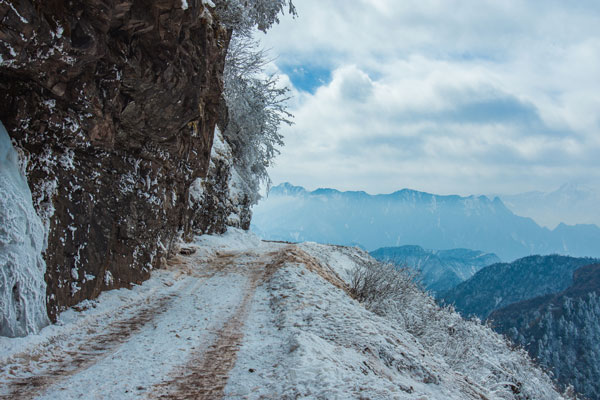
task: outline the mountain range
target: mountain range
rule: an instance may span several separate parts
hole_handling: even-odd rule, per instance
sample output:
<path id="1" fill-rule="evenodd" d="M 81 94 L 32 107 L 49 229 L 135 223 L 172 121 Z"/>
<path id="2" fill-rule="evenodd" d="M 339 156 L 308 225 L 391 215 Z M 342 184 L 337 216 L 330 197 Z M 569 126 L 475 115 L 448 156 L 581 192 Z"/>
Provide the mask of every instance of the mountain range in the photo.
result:
<path id="1" fill-rule="evenodd" d="M 535 297 L 559 292 L 566 289 L 573 281 L 573 272 L 579 268 L 599 261 L 591 258 L 578 258 L 558 255 L 542 256 L 535 255 L 523 258 L 510 263 L 498 263 L 483 268 L 469 279 L 444 294 L 442 298 L 445 303 L 454 305 L 457 310 L 465 317 L 476 316 L 483 320 L 493 311 L 517 302 L 530 299 Z"/>
<path id="2" fill-rule="evenodd" d="M 570 384 L 578 392 L 590 399 L 600 399 L 600 265 L 597 259 L 553 256 L 529 256 L 510 263 L 498 263 L 483 268 L 469 279 L 441 295 L 438 300 L 442 303 L 450 304 L 465 317 L 475 316 L 488 321 L 494 330 L 507 336 L 515 344 L 521 346 L 544 367 L 552 371 L 554 377 L 564 390 Z"/>
<path id="3" fill-rule="evenodd" d="M 399 266 L 405 266 L 418 272 L 421 283 L 428 290 L 435 293 L 441 293 L 450 289 L 468 279 L 484 267 L 501 261 L 495 254 L 467 249 L 435 250 L 427 250 L 415 245 L 407 245 L 399 247 L 387 247 L 378 249 L 370 253 L 375 259 L 384 262 L 389 262 Z"/>
<path id="4" fill-rule="evenodd" d="M 489 318 L 495 330 L 508 336 L 515 343 L 524 347 L 543 366 L 550 369 L 557 380 L 564 385 L 572 384 L 581 393 L 592 399 L 600 399 L 600 263 L 582 267 L 574 271 L 572 284 L 562 291 L 511 304 L 490 314 Z"/>
<path id="5" fill-rule="evenodd" d="M 301 187 L 285 183 L 271 189 L 268 196 L 254 208 L 252 229 L 266 239 L 293 241 L 310 241 L 346 245 L 357 245 L 371 251 L 381 247 L 413 245 L 434 249 L 468 248 L 496 254 L 503 260 L 508 261 L 534 254 L 566 254 L 574 256 L 600 256 L 600 228 L 595 225 L 570 225 L 560 224 L 552 230 L 540 226 L 530 218 L 515 215 L 498 197 L 474 196 L 463 197 L 455 195 L 445 196 L 405 189 L 389 194 L 371 195 L 361 191 L 340 192 L 334 189 L 320 189 L 308 191 Z"/>
<path id="6" fill-rule="evenodd" d="M 570 183 L 563 185 L 554 191 L 548 192 L 534 191 L 512 195 L 498 195 L 506 206 L 517 215 L 530 217 L 543 226 L 550 228 L 557 227 L 561 222 L 570 224 L 593 223 L 600 226 L 600 192 L 589 186 Z"/>

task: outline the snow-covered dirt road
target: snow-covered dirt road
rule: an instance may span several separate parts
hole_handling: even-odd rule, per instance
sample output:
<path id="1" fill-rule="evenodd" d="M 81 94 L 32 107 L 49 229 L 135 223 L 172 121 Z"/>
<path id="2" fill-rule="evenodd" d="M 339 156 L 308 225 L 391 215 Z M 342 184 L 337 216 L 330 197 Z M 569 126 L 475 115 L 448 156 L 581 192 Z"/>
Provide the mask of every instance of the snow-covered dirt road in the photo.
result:
<path id="1" fill-rule="evenodd" d="M 60 314 L 59 322 L 25 338 L 0 338 L 0 398 L 13 399 L 347 399 L 561 399 L 547 376 L 528 359 L 524 352 L 510 349 L 505 340 L 483 325 L 462 320 L 456 313 L 438 308 L 432 299 L 414 286 L 407 288 L 401 303 L 388 302 L 376 313 L 350 296 L 348 285 L 354 268 L 374 262 L 367 253 L 355 248 L 314 244 L 265 243 L 253 235 L 233 229 L 223 236 L 201 236 L 192 244 L 195 254 L 173 258 L 165 269 L 153 271 L 152 278 L 136 287 L 105 292 L 95 301 L 86 302 Z"/>
<path id="2" fill-rule="evenodd" d="M 152 280 L 131 290 L 122 289 L 103 294 L 98 302 L 89 302 L 78 307 L 81 311 L 71 310 L 62 314 L 60 325 L 46 328 L 41 336 L 6 340 L 9 347 L 0 361 L 0 396 L 7 398 L 126 398 L 133 397 L 215 399 L 220 397 L 227 382 L 228 371 L 235 364 L 237 350 L 243 336 L 243 327 L 254 292 L 269 271 L 268 267 L 285 249 L 285 245 L 263 244 L 235 249 L 212 247 L 197 247 L 197 252 L 189 256 L 180 256 L 170 261 L 167 270 L 155 271 Z"/>

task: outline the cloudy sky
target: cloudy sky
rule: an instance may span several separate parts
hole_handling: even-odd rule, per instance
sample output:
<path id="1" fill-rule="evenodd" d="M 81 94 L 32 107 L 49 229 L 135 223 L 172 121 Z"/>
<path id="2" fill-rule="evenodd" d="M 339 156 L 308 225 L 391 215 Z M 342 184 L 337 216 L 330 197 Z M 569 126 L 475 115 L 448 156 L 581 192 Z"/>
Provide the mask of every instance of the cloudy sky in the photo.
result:
<path id="1" fill-rule="evenodd" d="M 275 58 L 274 65 L 293 88 L 294 98 L 289 105 L 295 117 L 295 126 L 283 128 L 286 144 L 270 173 L 275 184 L 286 181 L 312 189 L 325 187 L 385 194 L 405 187 L 442 194 L 506 194 L 535 190 L 550 191 L 565 183 L 580 183 L 597 188 L 600 181 L 600 3 L 596 0 L 563 1 L 483 0 L 476 1 L 426 0 L 295 0 L 299 18 L 285 17 L 261 39 Z"/>

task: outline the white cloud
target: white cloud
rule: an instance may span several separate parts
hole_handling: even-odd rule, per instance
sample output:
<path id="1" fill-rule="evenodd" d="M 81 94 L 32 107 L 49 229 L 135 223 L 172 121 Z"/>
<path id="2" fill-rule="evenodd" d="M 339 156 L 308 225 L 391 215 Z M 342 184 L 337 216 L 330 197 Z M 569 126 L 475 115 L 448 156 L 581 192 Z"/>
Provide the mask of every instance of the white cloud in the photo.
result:
<path id="1" fill-rule="evenodd" d="M 537 189 L 552 189 L 567 181 L 600 181 L 600 78 L 600 4 L 590 1 L 569 4 L 556 0 L 539 4 L 514 0 L 473 2 L 408 0 L 400 2 L 393 0 L 304 0 L 296 5 L 301 16 L 295 20 L 286 18 L 264 38 L 265 45 L 278 55 L 275 65 L 308 68 L 314 65 L 332 70 L 331 79 L 312 93 L 297 91 L 292 107 L 296 124 L 284 130 L 286 146 L 271 173 L 275 183 L 286 180 L 312 188 L 320 186 L 381 192 L 389 192 L 405 187 L 444 193 L 516 192 Z"/>

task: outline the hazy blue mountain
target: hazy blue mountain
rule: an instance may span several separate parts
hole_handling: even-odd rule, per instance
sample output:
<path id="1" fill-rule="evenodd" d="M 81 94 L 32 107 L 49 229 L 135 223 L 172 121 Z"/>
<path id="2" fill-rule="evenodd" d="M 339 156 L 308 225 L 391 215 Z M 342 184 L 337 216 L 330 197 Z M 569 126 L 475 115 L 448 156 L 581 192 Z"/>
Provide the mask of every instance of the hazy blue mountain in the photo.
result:
<path id="1" fill-rule="evenodd" d="M 466 316 L 476 316 L 484 320 L 493 311 L 517 302 L 534 298 L 540 296 L 559 292 L 567 288 L 573 281 L 573 272 L 578 268 L 598 262 L 598 260 L 589 258 L 578 258 L 556 255 L 548 256 L 529 256 L 510 263 L 500 263 L 491 265 L 482 269 L 470 278 L 442 295 L 442 300 L 448 304 L 454 304 L 457 311 Z"/>
<path id="2" fill-rule="evenodd" d="M 558 381 L 564 385 L 572 384 L 577 391 L 592 399 L 600 399 L 600 265 L 596 264 L 579 268 L 574 272 L 573 283 L 562 292 L 547 295 L 516 303 L 495 311 L 489 317 L 495 330 L 508 336 L 516 343 L 522 346 L 542 365 L 551 370 Z"/>
<path id="3" fill-rule="evenodd" d="M 600 225 L 600 191 L 589 186 L 574 184 L 565 184 L 556 190 L 548 193 L 536 191 L 512 195 L 503 195 L 499 196 L 508 208 L 516 214 L 530 217 L 541 225 L 551 228 L 555 227 L 562 222 L 570 224 L 593 224 Z"/>
<path id="4" fill-rule="evenodd" d="M 332 189 L 320 189 L 310 192 L 301 187 L 286 183 L 272 188 L 268 197 L 259 203 L 254 209 L 252 229 L 267 239 L 295 241 L 311 241 L 347 245 L 360 245 L 368 250 L 409 244 L 436 249 L 469 248 L 497 254 L 502 260 L 511 260 L 533 254 L 568 254 L 578 256 L 600 256 L 600 228 L 593 225 L 559 226 L 553 231 L 539 226 L 532 219 L 518 216 L 509 210 L 499 198 L 490 199 L 484 196 L 442 196 L 406 189 L 383 195 L 370 195 L 364 192 L 342 192 Z"/>
<path id="5" fill-rule="evenodd" d="M 427 290 L 437 293 L 441 293 L 450 289 L 474 275 L 478 271 L 484 267 L 501 261 L 495 254 L 467 249 L 437 250 L 426 250 L 419 246 L 407 245 L 408 246 L 380 248 L 370 253 L 373 257 L 384 262 L 390 262 L 399 266 L 406 266 L 419 272 L 421 281 Z"/>

